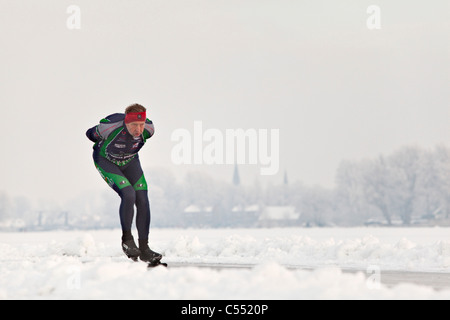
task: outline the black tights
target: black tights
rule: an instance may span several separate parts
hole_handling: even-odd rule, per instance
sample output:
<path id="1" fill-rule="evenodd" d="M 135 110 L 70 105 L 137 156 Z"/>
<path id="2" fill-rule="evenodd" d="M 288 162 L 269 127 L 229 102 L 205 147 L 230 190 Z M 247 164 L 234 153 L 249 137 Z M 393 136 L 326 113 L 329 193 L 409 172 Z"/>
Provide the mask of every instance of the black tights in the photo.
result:
<path id="1" fill-rule="evenodd" d="M 134 214 L 134 205 L 137 209 L 136 220 L 136 225 L 138 232 L 139 240 L 148 240 L 151 216 L 150 211 L 150 205 L 148 197 L 147 185 L 140 163 L 138 156 L 124 166 L 119 166 L 111 162 L 105 158 L 94 152 L 93 158 L 98 171 L 99 171 L 105 181 L 117 192 L 121 199 L 119 211 L 122 230 L 127 235 L 131 234 L 132 225 Z"/>

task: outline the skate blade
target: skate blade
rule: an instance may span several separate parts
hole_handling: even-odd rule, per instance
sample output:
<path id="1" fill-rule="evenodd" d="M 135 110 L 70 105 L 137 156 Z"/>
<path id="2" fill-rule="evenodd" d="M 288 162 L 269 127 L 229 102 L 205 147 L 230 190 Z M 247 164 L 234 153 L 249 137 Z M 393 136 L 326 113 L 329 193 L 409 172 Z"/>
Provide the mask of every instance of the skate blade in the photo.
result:
<path id="1" fill-rule="evenodd" d="M 156 262 L 148 263 L 148 268 L 153 268 L 159 266 L 168 267 L 167 263 L 163 263 L 163 262 L 158 261 Z"/>

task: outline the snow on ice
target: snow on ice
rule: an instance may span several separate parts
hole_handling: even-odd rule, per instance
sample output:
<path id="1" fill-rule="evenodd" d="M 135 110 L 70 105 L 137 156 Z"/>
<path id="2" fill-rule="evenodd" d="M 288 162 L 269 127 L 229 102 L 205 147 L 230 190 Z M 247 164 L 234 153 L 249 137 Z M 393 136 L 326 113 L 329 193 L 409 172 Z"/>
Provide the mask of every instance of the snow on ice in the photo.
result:
<path id="1" fill-rule="evenodd" d="M 151 245 L 156 250 L 165 254 L 164 260 L 173 266 L 185 263 L 206 263 L 240 265 L 251 265 L 252 268 L 214 269 L 191 266 L 147 269 L 145 263 L 134 263 L 125 258 L 120 249 L 120 230 L 76 231 L 59 231 L 35 233 L 0 233 L 0 299 L 450 299 L 450 290 L 435 290 L 430 287 L 406 283 L 388 287 L 382 284 L 374 288 L 368 281 L 366 270 L 374 266 L 382 270 L 396 270 L 438 272 L 450 275 L 450 236 L 446 228 L 328 228 L 308 229 L 292 228 L 292 229 L 154 229 L 151 233 Z M 344 269 L 355 269 L 361 272 L 347 273 Z"/>

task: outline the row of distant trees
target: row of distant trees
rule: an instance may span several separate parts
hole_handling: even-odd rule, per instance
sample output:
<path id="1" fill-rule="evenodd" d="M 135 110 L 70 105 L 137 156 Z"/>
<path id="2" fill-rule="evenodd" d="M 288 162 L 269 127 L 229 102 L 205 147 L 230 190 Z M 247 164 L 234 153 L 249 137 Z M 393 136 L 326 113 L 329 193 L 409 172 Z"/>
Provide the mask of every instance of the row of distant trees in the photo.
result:
<path id="1" fill-rule="evenodd" d="M 245 212 L 233 212 L 233 208 L 258 207 L 262 210 L 266 206 L 292 206 L 300 214 L 299 221 L 287 222 L 288 225 L 304 225 L 325 226 L 329 225 L 352 226 L 372 222 L 390 224 L 399 223 L 410 225 L 418 221 L 437 223 L 448 221 L 450 214 L 450 149 L 441 146 L 429 151 L 418 147 L 405 147 L 390 155 L 357 161 L 342 161 L 336 173 L 336 185 L 334 189 L 307 186 L 299 182 L 287 183 L 287 179 L 279 184 L 273 185 L 263 185 L 256 181 L 251 185 L 220 181 L 200 171 L 188 173 L 182 182 L 178 182 L 172 172 L 162 169 L 147 169 L 146 175 L 150 185 L 150 194 L 152 214 L 152 225 L 158 227 L 182 227 L 203 225 L 213 227 L 246 226 L 244 222 L 248 220 Z M 106 189 L 100 194 L 84 194 L 61 207 L 52 207 L 47 204 L 36 205 L 24 198 L 11 198 L 4 192 L 0 192 L 0 228 L 27 229 L 62 227 L 95 228 L 113 228 L 119 226 L 118 214 L 119 198 L 112 192 Z M 193 205 L 199 208 L 207 208 L 207 222 L 204 214 L 186 214 L 185 209 Z"/>
<path id="2" fill-rule="evenodd" d="M 381 156 L 376 159 L 353 162 L 346 161 L 342 163 L 337 172 L 336 178 L 337 184 L 336 195 L 343 205 L 350 217 L 364 216 L 369 217 L 382 217 L 390 225 L 394 219 L 399 219 L 402 223 L 407 225 L 412 223 L 414 219 L 448 219 L 450 212 L 450 149 L 443 147 L 438 147 L 431 151 L 425 150 L 415 147 L 407 147 L 401 149 L 389 156 L 385 157 Z"/>
<path id="3" fill-rule="evenodd" d="M 280 184 L 264 186 L 256 181 L 251 185 L 245 184 L 237 185 L 216 180 L 203 172 L 190 172 L 182 183 L 178 183 L 170 171 L 149 171 L 151 190 L 152 209 L 155 214 L 155 223 L 167 226 L 188 225 L 194 223 L 199 226 L 200 221 L 187 221 L 183 209 L 193 204 L 201 208 L 212 208 L 213 220 L 209 222 L 209 226 L 227 226 L 238 225 L 236 214 L 231 213 L 234 208 L 239 207 L 243 208 L 257 205 L 262 209 L 266 206 L 293 206 L 300 215 L 298 224 L 322 226 L 330 225 L 351 226 L 370 223 L 411 225 L 417 223 L 447 223 L 450 215 L 450 149 L 442 146 L 429 150 L 417 147 L 404 147 L 390 155 L 357 161 L 342 161 L 336 173 L 336 185 L 334 189 L 307 186 L 299 182 L 287 183 L 287 179 Z M 192 214 L 189 219 L 195 219 Z M 289 225 L 293 222 L 285 221 Z"/>

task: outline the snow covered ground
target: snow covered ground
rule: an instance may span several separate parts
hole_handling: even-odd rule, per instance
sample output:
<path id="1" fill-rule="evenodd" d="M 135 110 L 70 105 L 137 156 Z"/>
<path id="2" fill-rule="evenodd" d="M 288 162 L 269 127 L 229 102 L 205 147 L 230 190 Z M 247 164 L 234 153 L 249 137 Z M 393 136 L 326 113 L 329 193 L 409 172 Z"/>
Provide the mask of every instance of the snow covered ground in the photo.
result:
<path id="1" fill-rule="evenodd" d="M 388 270 L 415 271 L 439 273 L 444 277 L 450 277 L 450 228 L 290 228 L 278 229 L 151 229 L 151 248 L 164 254 L 164 260 L 174 267 L 146 269 L 145 263 L 133 263 L 124 257 L 120 248 L 120 230 L 80 231 L 59 231 L 32 233 L 0 233 L 0 299 L 450 299 L 450 289 L 436 290 L 428 286 L 403 283 L 388 287 L 379 281 Z M 221 268 L 175 267 L 185 263 L 196 264 L 200 263 L 238 265 L 251 265 L 251 268 Z M 350 269 L 360 272 L 343 272 Z"/>

